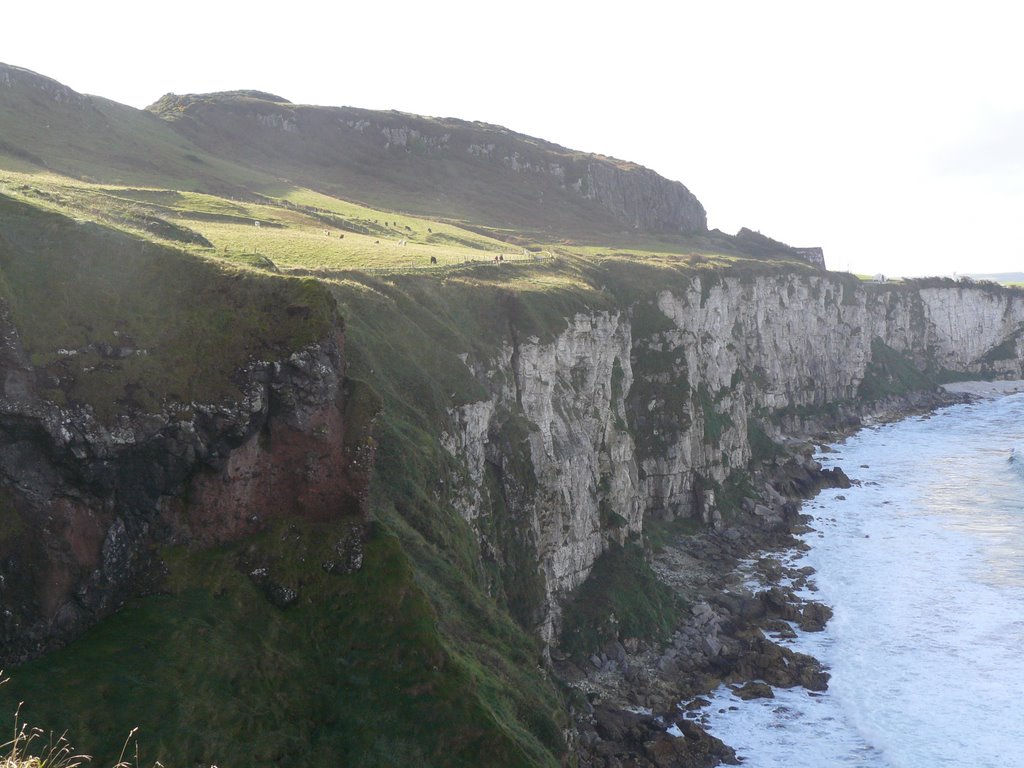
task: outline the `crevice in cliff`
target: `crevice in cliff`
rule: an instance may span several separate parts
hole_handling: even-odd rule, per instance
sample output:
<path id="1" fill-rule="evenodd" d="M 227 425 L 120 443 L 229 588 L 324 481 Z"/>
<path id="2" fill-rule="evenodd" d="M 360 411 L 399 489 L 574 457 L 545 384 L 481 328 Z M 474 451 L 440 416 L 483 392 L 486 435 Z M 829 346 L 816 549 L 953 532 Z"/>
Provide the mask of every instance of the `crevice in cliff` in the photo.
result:
<path id="1" fill-rule="evenodd" d="M 517 329 L 513 321 L 509 320 L 509 333 L 511 344 L 511 357 L 510 361 L 513 385 L 515 394 L 515 400 L 518 407 L 521 411 L 523 406 L 522 393 L 522 384 L 520 378 L 520 364 L 521 352 Z"/>
<path id="2" fill-rule="evenodd" d="M 511 488 L 515 483 L 502 466 L 504 462 L 500 458 L 494 461 L 488 460 L 485 465 L 485 481 L 490 501 L 490 513 L 477 521 L 486 545 L 482 550 L 489 581 L 489 588 L 492 594 L 499 595 L 513 619 L 522 627 L 531 633 L 536 632 L 543 618 L 546 591 L 543 578 L 537 568 L 538 552 L 529 527 L 516 513 L 523 500 L 524 489 L 519 488 L 517 493 Z"/>

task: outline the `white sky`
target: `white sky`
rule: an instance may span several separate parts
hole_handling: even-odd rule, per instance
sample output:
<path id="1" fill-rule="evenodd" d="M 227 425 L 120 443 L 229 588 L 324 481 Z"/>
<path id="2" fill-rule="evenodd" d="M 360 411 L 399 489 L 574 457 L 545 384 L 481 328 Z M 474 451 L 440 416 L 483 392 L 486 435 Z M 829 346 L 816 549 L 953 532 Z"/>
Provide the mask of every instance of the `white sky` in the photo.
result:
<path id="1" fill-rule="evenodd" d="M 34 70 L 77 89 L 142 108 L 164 94 L 248 88 L 270 91 L 298 103 L 356 106 L 487 121 L 571 147 L 636 161 L 688 186 L 706 206 L 710 225 L 731 233 L 744 225 L 794 245 L 822 245 L 830 269 L 912 275 L 1024 270 L 1024 244 L 1018 222 L 1024 196 L 1024 5 L 1008 2 L 789 2 L 665 1 L 635 0 L 600 10 L 597 3 L 520 0 L 514 3 L 461 2 L 250 3 L 180 0 L 172 4 L 98 1 L 90 3 L 12 3 L 3 10 L 0 61 Z"/>

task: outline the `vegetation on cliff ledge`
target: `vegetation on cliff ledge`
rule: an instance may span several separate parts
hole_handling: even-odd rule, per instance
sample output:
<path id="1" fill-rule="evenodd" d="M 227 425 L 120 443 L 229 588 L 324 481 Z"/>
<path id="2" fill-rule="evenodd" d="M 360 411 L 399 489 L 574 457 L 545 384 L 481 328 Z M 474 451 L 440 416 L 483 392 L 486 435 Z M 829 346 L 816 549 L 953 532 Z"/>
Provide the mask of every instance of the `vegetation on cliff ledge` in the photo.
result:
<path id="1" fill-rule="evenodd" d="M 109 760 L 127 730 L 137 725 L 143 752 L 166 763 L 318 765 L 341 753 L 351 765 L 557 765 L 565 755 L 566 705 L 544 671 L 536 630 L 544 591 L 522 570 L 532 553 L 507 509 L 495 506 L 481 523 L 518 562 L 488 563 L 474 532 L 455 510 L 446 479 L 459 471 L 438 441 L 452 407 L 482 399 L 487 392 L 458 355 L 489 360 L 512 338 L 551 339 L 577 311 L 612 311 L 641 298 L 647 304 L 668 285 L 687 291 L 693 280 L 810 269 L 799 264 L 752 261 L 705 244 L 632 243 L 611 250 L 545 242 L 526 252 L 454 225 L 365 209 L 305 192 L 251 202 L 157 189 L 103 187 L 56 176 L 1 174 L 0 270 L 11 309 L 33 364 L 53 375 L 49 397 L 88 404 L 107 417 L 122 410 L 233 396 L 232 372 L 254 357 L 271 359 L 327 333 L 338 309 L 345 319 L 348 374 L 368 398 L 382 402 L 370 508 L 377 523 L 360 572 L 345 577 L 324 573 L 318 543 L 331 542 L 335 529 L 311 530 L 298 521 L 240 545 L 204 552 L 166 553 L 172 571 L 164 594 L 138 598 L 65 649 L 17 669 L 9 692 L 0 692 L 0 705 L 24 699 L 33 722 L 75 733 L 89 752 Z M 614 637 L 662 637 L 681 608 L 653 577 L 637 544 L 605 554 L 567 610 L 566 646 L 583 654 Z M 299 603 L 282 608 L 250 576 L 265 557 L 276 580 L 299 593 Z M 197 233 L 211 245 L 167 240 L 183 228 Z M 180 230 L 138 228 L 150 216 L 174 223 Z M 46 301 L 56 290 L 66 301 Z"/>
<path id="2" fill-rule="evenodd" d="M 623 639 L 664 640 L 676 625 L 685 606 L 677 595 L 657 578 L 647 562 L 642 547 L 635 542 L 622 546 L 614 545 L 596 559 L 591 575 L 566 603 L 561 642 L 562 649 L 582 659 L 601 649 L 606 643 Z"/>
<path id="3" fill-rule="evenodd" d="M 154 411 L 167 401 L 185 404 L 239 398 L 236 373 L 252 360 L 278 358 L 328 336 L 337 319 L 335 305 L 327 289 L 314 279 L 279 279 L 253 270 L 220 264 L 107 227 L 52 211 L 0 193 L 0 297 L 14 321 L 30 363 L 47 378 L 46 395 L 60 404 L 88 404 L 106 419 L 118 411 Z"/>
<path id="4" fill-rule="evenodd" d="M 368 501 L 371 517 L 359 569 L 344 574 L 327 565 L 363 520 L 279 521 L 257 536 L 209 550 L 167 549 L 167 577 L 66 647 L 18 668 L 0 695 L 0 712 L 23 701 L 30 722 L 73 734 L 102 763 L 116 758 L 126 732 L 138 725 L 142 753 L 169 765 L 536 766 L 566 765 L 568 708 L 545 668 L 537 632 L 546 598 L 532 542 L 502 490 L 536 485 L 525 443 L 536 427 L 517 412 L 501 413 L 500 460 L 489 461 L 485 483 L 493 501 L 472 527 L 460 514 L 452 477 L 468 482 L 466 471 L 440 443 L 454 407 L 487 399 L 490 389 L 518 383 L 479 378 L 469 366 L 534 340 L 551 340 L 580 312 L 631 312 L 640 366 L 651 378 L 635 384 L 625 418 L 633 429 L 657 397 L 666 416 L 635 442 L 642 458 L 666 446 L 669 432 L 699 424 L 707 441 L 717 445 L 734 425 L 719 409 L 721 393 L 687 385 L 679 375 L 685 356 L 663 342 L 674 324 L 657 306 L 661 291 L 695 292 L 704 306 L 726 281 L 820 273 L 780 244 L 755 249 L 719 232 L 672 233 L 636 231 L 565 189 L 544 199 L 542 185 L 463 158 L 438 166 L 459 187 L 451 202 L 414 172 L 430 148 L 418 137 L 383 172 L 372 152 L 340 177 L 305 143 L 280 152 L 278 132 L 251 126 L 264 166 L 249 167 L 226 132 L 191 138 L 213 97 L 162 100 L 152 115 L 65 91 L 48 81 L 34 85 L 21 74 L 0 100 L 0 293 L 42 394 L 59 405 L 90 406 L 102 419 L 239 398 L 237 372 L 254 360 L 277 360 L 345 325 L 346 409 L 361 424 L 375 411 L 376 464 Z M 606 550 L 565 607 L 564 648 L 582 657 L 615 638 L 666 637 L 684 606 L 654 576 L 637 541 Z M 882 395 L 923 382 L 913 365 L 889 348 L 876 347 L 861 396 Z M 264 94 L 227 93 L 229 118 L 248 114 L 258 101 L 272 124 L 293 108 Z M 852 276 L 829 276 L 834 303 L 854 304 L 866 289 Z M 726 511 L 747 495 L 740 467 L 732 480 L 711 486 Z M 584 156 L 544 144 L 565 159 L 568 185 L 584 183 Z M 773 459 L 778 450 L 765 431 L 748 427 L 756 459 Z M 21 520 L 0 491 L 0 543 Z M 682 532 L 692 521 L 651 527 L 651 543 Z M 607 530 L 622 525 L 616 509 L 601 509 Z M 611 387 L 622 397 L 625 373 L 619 362 Z M 459 132 L 499 132 L 459 123 Z"/>
<path id="5" fill-rule="evenodd" d="M 141 726 L 137 736 L 142 753 L 169 765 L 328 765 L 342 756 L 351 766 L 464 765 L 555 765 L 550 755 L 564 749 L 556 722 L 559 701 L 551 689 L 534 684 L 528 671 L 536 662 L 537 647 L 471 589 L 463 589 L 464 613 L 476 618 L 458 647 L 438 633 L 439 617 L 396 539 L 378 527 L 365 544 L 363 568 L 352 574 L 328 573 L 321 564 L 335 556 L 334 544 L 346 534 L 346 523 L 318 526 L 292 520 L 244 543 L 204 552 L 169 552 L 170 574 L 166 594 L 137 599 L 64 650 L 16 669 L 0 703 L 24 701 L 23 716 L 32 723 L 76 734 L 101 764 L 117 758 L 128 723 Z M 266 579 L 298 593 L 295 602 L 284 609 L 274 603 Z M 492 670 L 485 669 L 473 648 L 475 633 L 486 632 Z"/>

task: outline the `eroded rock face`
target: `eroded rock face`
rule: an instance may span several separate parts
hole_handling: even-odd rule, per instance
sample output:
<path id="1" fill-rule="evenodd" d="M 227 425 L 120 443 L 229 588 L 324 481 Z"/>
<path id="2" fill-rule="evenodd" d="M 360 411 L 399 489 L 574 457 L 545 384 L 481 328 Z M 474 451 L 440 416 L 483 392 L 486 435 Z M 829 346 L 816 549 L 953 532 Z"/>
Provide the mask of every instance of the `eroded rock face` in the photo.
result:
<path id="1" fill-rule="evenodd" d="M 254 362 L 238 376 L 244 396 L 238 402 L 173 404 L 156 413 L 122 414 L 111 424 L 101 423 L 89 407 L 61 407 L 38 396 L 34 384 L 35 374 L 5 313 L 0 313 L 2 340 L 0 347 L 0 474 L 4 507 L 0 513 L 0 640 L 1 662 L 21 661 L 67 638 L 114 610 L 127 598 L 156 587 L 161 573 L 156 547 L 170 543 L 215 544 L 253 533 L 272 518 L 297 515 L 320 519 L 348 515 L 361 522 L 372 452 L 371 443 L 348 440 L 338 401 L 344 369 L 340 334 L 300 350 L 284 361 Z"/>
<path id="2" fill-rule="evenodd" d="M 390 166 L 405 177 L 405 187 L 435 176 L 452 163 L 457 163 L 462 177 L 479 179 L 468 196 L 452 186 L 447 176 L 446 195 L 463 196 L 478 206 L 482 203 L 500 220 L 515 214 L 498 190 L 508 187 L 521 196 L 527 191 L 537 205 L 559 209 L 568 220 L 592 221 L 596 212 L 621 227 L 647 232 L 692 234 L 707 232 L 706 213 L 701 203 L 684 185 L 635 164 L 572 150 L 498 126 L 447 118 L 429 118 L 395 112 L 293 105 L 273 95 L 247 91 L 199 95 L 166 95 L 148 109 L 166 118 L 200 147 L 229 139 L 237 144 L 240 159 L 260 167 L 269 155 L 285 149 L 288 157 L 331 167 L 334 172 L 347 173 L 346 166 L 361 165 L 359 157 Z M 263 144 L 267 134 L 274 134 L 272 142 Z"/>
<path id="3" fill-rule="evenodd" d="M 638 167 L 622 169 L 609 162 L 593 162 L 588 164 L 586 185 L 581 185 L 580 192 L 597 201 L 620 220 L 629 224 L 636 230 L 654 232 L 702 233 L 707 231 L 706 212 L 698 199 L 682 184 L 670 181 L 647 169 Z"/>
<path id="4" fill-rule="evenodd" d="M 462 469 L 448 481 L 458 508 L 480 537 L 483 556 L 495 562 L 512 562 L 512 548 L 493 521 L 504 516 L 525 533 L 530 557 L 524 557 L 518 540 L 516 567 L 532 569 L 542 584 L 531 597 L 537 604 L 523 614 L 547 643 L 557 638 L 561 600 L 585 579 L 598 555 L 612 543 L 641 531 L 645 515 L 668 519 L 699 515 L 707 525 L 723 526 L 717 495 L 734 469 L 747 467 L 752 455 L 749 425 L 765 414 L 834 405 L 855 419 L 855 402 L 879 341 L 910 361 L 963 371 L 987 371 L 1019 376 L 1022 369 L 1017 337 L 1024 324 L 1024 303 L 1016 294 L 964 287 L 879 290 L 827 275 L 775 275 L 743 278 L 711 274 L 693 279 L 686 290 L 661 291 L 652 303 L 573 317 L 554 339 L 511 339 L 493 360 L 465 360 L 491 397 L 454 409 L 443 443 Z M 777 522 L 773 508 L 756 518 L 768 529 Z M 993 363 L 992 350 L 1002 347 L 1008 356 Z"/>
<path id="5" fill-rule="evenodd" d="M 530 338 L 504 348 L 496 366 L 507 375 L 496 376 L 486 364 L 475 371 L 492 392 L 491 399 L 454 410 L 452 427 L 442 439 L 450 452 L 465 459 L 466 477 L 452 480 L 462 491 L 456 502 L 465 518 L 480 531 L 486 551 L 503 558 L 503 542 L 495 541 L 478 518 L 494 504 L 493 494 L 501 493 L 503 506 L 526 534 L 536 561 L 520 565 L 533 568 L 544 582 L 543 609 L 535 618 L 542 636 L 552 639 L 557 609 L 557 595 L 580 583 L 610 540 L 619 540 L 642 524 L 633 442 L 626 427 L 624 397 L 631 384 L 629 321 L 622 314 L 577 315 L 551 344 Z M 524 419 L 526 426 L 514 447 L 503 443 L 511 418 Z M 524 468 L 532 476 L 523 483 Z"/>

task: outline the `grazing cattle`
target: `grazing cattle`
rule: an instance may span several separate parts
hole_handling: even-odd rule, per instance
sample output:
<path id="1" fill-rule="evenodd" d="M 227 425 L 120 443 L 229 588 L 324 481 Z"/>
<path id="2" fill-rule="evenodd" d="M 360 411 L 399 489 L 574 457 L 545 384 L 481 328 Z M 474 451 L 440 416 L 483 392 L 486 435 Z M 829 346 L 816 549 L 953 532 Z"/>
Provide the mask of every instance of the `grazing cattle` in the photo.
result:
<path id="1" fill-rule="evenodd" d="M 433 264 L 437 264 L 437 260 L 436 256 L 431 256 L 430 259 L 430 263 Z"/>
<path id="2" fill-rule="evenodd" d="M 259 228 L 261 227 L 260 221 L 256 220 L 254 222 L 254 227 Z"/>

